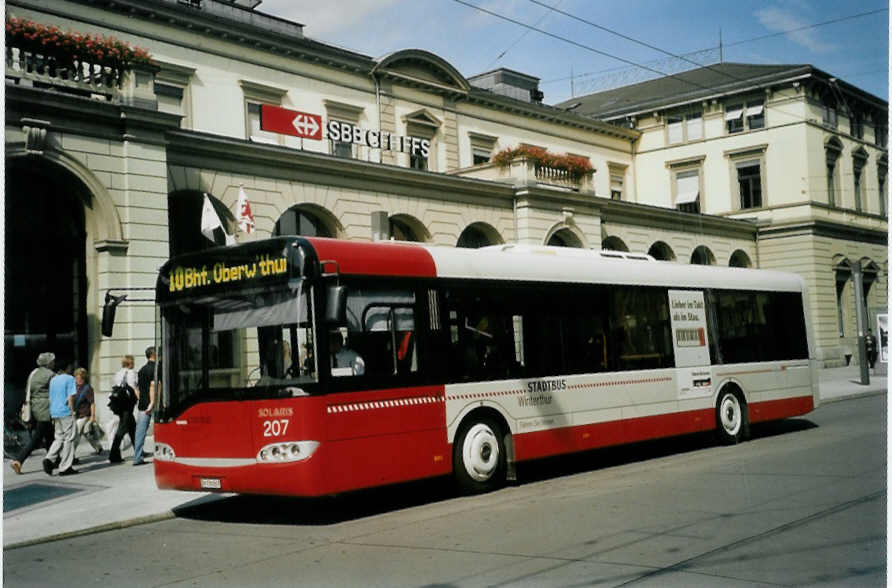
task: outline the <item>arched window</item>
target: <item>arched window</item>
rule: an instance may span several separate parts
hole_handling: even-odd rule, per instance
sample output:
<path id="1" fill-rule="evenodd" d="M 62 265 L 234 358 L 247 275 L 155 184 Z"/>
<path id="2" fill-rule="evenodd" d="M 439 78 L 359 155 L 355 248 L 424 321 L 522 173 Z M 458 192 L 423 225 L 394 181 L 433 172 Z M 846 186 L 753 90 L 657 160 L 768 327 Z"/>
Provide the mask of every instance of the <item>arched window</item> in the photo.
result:
<path id="1" fill-rule="evenodd" d="M 742 250 L 737 249 L 733 252 L 730 258 L 729 263 L 729 267 L 749 268 L 752 267 L 752 263 L 748 255 Z"/>
<path id="2" fill-rule="evenodd" d="M 409 224 L 399 219 L 394 218 L 390 218 L 390 235 L 394 240 L 418 242 L 420 240 L 413 229 L 409 225 Z"/>
<path id="3" fill-rule="evenodd" d="M 553 234 L 548 240 L 546 244 L 549 246 L 554 246 L 580 248 L 584 247 L 581 241 L 570 229 L 560 229 Z"/>
<path id="4" fill-rule="evenodd" d="M 629 251 L 628 246 L 619 238 L 615 236 L 611 236 L 606 238 L 602 241 L 602 250 L 609 250 L 627 252 Z"/>
<path id="5" fill-rule="evenodd" d="M 655 259 L 665 261 L 675 261 L 676 257 L 673 251 L 669 245 L 661 241 L 657 241 L 648 249 L 648 254 Z"/>
<path id="6" fill-rule="evenodd" d="M 389 217 L 389 237 L 394 240 L 416 242 L 426 242 L 430 239 L 430 235 L 423 223 L 409 214 L 396 214 Z"/>
<path id="7" fill-rule="evenodd" d="M 459 237 L 456 246 L 463 248 L 478 248 L 502 243 L 503 241 L 494 228 L 484 223 L 474 223 L 465 228 Z"/>
<path id="8" fill-rule="evenodd" d="M 285 235 L 298 235 L 316 237 L 334 237 L 333 233 L 327 225 L 315 214 L 300 206 L 294 206 L 283 213 L 276 223 L 273 234 L 274 236 Z"/>
<path id="9" fill-rule="evenodd" d="M 690 261 L 691 264 L 708 265 L 715 265 L 716 262 L 715 257 L 708 247 L 700 245 L 692 253 Z"/>

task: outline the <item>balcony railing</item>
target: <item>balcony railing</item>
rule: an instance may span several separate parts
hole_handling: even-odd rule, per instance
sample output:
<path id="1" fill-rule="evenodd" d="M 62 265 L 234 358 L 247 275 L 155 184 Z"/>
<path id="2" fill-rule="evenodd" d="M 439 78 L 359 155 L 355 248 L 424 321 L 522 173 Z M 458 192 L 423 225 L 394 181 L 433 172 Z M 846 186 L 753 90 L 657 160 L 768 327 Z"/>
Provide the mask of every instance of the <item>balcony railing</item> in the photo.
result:
<path id="1" fill-rule="evenodd" d="M 487 163 L 468 168 L 456 170 L 452 173 L 460 176 L 511 183 L 517 185 L 536 185 L 586 193 L 593 193 L 594 189 L 591 172 L 580 176 L 576 176 L 567 170 L 542 165 L 526 157 L 517 157 L 507 166 L 501 166 L 494 163 Z"/>
<path id="2" fill-rule="evenodd" d="M 15 47 L 6 46 L 6 68 L 5 72 L 7 83 L 48 89 L 75 94 L 95 99 L 138 105 L 143 107 L 157 108 L 157 101 L 154 94 L 154 75 L 159 68 L 148 64 L 134 64 L 125 69 L 79 60 L 64 61 L 55 56 L 38 53 Z"/>

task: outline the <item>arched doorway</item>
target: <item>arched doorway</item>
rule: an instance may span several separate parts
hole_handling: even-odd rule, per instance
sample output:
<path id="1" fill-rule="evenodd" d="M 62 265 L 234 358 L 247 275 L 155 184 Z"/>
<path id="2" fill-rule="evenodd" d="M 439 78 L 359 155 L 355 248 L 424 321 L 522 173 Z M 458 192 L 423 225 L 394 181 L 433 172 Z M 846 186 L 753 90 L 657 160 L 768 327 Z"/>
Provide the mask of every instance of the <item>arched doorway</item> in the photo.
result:
<path id="1" fill-rule="evenodd" d="M 738 249 L 733 252 L 729 260 L 729 267 L 748 268 L 752 267 L 752 263 L 749 256 L 742 250 Z"/>
<path id="2" fill-rule="evenodd" d="M 5 272 L 4 388 L 6 410 L 14 409 L 23 401 L 25 380 L 35 366 L 38 353 L 49 351 L 56 355 L 58 367 L 65 361 L 88 367 L 86 240 L 84 203 L 92 201 L 85 185 L 67 170 L 38 159 L 29 157 L 7 159 L 5 203 Z"/>
<path id="3" fill-rule="evenodd" d="M 459 237 L 456 246 L 462 248 L 479 248 L 491 245 L 500 244 L 504 242 L 495 229 L 486 223 L 478 222 L 467 226 Z"/>
<path id="4" fill-rule="evenodd" d="M 609 236 L 602 241 L 602 250 L 608 250 L 625 252 L 629 251 L 628 247 L 619 237 L 613 236 Z"/>
<path id="5" fill-rule="evenodd" d="M 316 237 L 336 237 L 336 230 L 329 218 L 325 219 L 320 212 L 306 205 L 296 205 L 285 211 L 276 222 L 272 236 L 289 235 L 298 235 Z"/>
<path id="6" fill-rule="evenodd" d="M 649 247 L 648 254 L 656 260 L 667 261 L 675 261 L 676 257 L 673 251 L 669 245 L 662 241 L 657 241 Z"/>
<path id="7" fill-rule="evenodd" d="M 692 253 L 690 261 L 691 264 L 706 265 L 715 265 L 716 261 L 715 256 L 708 247 L 700 245 Z"/>

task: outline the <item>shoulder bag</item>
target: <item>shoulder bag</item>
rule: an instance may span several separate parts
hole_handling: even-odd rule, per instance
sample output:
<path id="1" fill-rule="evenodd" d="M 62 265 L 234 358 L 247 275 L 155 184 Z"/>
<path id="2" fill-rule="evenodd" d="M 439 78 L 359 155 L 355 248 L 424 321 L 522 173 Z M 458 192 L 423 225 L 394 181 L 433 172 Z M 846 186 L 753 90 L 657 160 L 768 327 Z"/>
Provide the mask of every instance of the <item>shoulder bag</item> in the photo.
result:
<path id="1" fill-rule="evenodd" d="M 22 422 L 27 423 L 31 421 L 31 410 L 30 406 L 31 384 L 33 376 L 38 370 L 40 368 L 35 368 L 28 376 L 26 384 L 26 395 L 25 400 L 21 408 L 20 415 Z"/>

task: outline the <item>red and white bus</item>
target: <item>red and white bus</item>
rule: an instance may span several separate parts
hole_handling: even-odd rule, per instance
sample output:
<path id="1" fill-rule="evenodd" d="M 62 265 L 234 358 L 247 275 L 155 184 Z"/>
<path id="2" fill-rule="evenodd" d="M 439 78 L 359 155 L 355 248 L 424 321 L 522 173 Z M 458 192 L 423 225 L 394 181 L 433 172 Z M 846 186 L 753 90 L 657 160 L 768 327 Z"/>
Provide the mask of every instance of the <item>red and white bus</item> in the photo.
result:
<path id="1" fill-rule="evenodd" d="M 802 278 L 788 273 L 657 262 L 647 256 L 605 251 L 507 245 L 474 250 L 395 242 L 369 243 L 317 238 L 283 237 L 184 255 L 164 265 L 155 292 L 161 311 L 162 391 L 154 433 L 156 481 L 160 488 L 282 495 L 316 496 L 452 473 L 467 492 L 487 491 L 514 477 L 516 462 L 662 437 L 714 430 L 728 443 L 745 437 L 750 423 L 808 414 L 818 403 Z"/>

